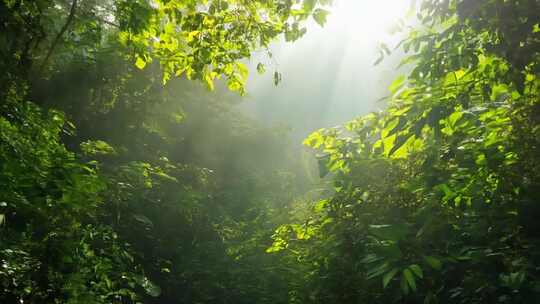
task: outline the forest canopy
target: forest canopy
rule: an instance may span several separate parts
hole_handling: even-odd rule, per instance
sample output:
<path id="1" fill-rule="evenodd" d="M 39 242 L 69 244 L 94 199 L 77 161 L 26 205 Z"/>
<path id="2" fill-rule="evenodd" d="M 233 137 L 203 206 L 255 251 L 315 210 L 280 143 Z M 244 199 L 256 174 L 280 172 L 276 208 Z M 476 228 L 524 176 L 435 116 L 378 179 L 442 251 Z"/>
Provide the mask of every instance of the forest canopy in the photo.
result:
<path id="1" fill-rule="evenodd" d="M 425 0 L 417 2 L 414 26 L 401 26 L 406 36 L 395 48 L 407 53 L 401 64 L 408 72 L 391 83 L 386 109 L 362 116 L 343 126 L 316 131 L 303 141 L 311 150 L 310 154 L 293 145 L 285 128 L 268 127 L 240 112 L 235 106 L 246 91 L 248 76 L 247 60 L 261 50 L 271 57 L 270 44 L 280 38 L 293 43 L 306 33 L 309 21 L 323 26 L 332 10 L 331 0 L 70 0 L 1 0 L 0 5 L 0 195 L 0 303 L 535 303 L 540 301 L 540 103 L 540 2 L 536 0 Z M 276 85 L 283 80 L 277 66 L 257 64 L 258 73 L 272 73 Z M 379 62 L 391 53 L 390 47 L 383 45 Z"/>

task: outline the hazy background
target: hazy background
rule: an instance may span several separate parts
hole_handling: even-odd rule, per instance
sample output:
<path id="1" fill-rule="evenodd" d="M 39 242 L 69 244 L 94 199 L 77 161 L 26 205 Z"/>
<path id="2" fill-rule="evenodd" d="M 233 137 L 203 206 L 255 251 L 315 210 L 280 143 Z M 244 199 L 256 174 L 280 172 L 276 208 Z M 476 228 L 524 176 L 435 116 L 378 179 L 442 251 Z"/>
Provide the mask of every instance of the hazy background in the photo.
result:
<path id="1" fill-rule="evenodd" d="M 326 23 L 322 28 L 313 21 L 309 21 L 307 35 L 292 44 L 281 40 L 272 46 L 273 59 L 266 58 L 263 53 L 255 55 L 249 62 L 251 72 L 248 84 L 248 95 L 240 106 L 254 118 L 268 125 L 283 125 L 289 127 L 294 141 L 299 142 L 310 133 L 320 128 L 336 126 L 368 112 L 385 107 L 384 103 L 377 100 L 386 95 L 388 86 L 400 72 L 395 70 L 403 54 L 395 51 L 379 65 L 373 66 L 379 55 L 379 44 L 384 41 L 392 51 L 400 39 L 400 34 L 391 34 L 398 20 L 406 15 L 410 8 L 410 0 L 336 0 Z M 273 74 L 276 70 L 282 73 L 283 80 L 277 88 L 273 84 Z M 255 68 L 260 61 L 267 65 L 267 72 L 263 75 L 258 75 Z"/>

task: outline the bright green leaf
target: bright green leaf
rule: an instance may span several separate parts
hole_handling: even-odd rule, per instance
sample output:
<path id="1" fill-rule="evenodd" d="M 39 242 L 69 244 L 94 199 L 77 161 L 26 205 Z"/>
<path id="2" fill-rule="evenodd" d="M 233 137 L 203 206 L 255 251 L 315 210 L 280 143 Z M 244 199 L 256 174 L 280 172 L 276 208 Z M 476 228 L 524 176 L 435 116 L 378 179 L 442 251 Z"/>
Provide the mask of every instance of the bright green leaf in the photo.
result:
<path id="1" fill-rule="evenodd" d="M 135 65 L 136 67 L 142 70 L 146 65 L 146 61 L 142 58 L 138 56 L 136 60 Z"/>
<path id="2" fill-rule="evenodd" d="M 419 278 L 423 278 L 423 272 L 420 266 L 416 264 L 414 264 L 409 266 L 409 270 L 410 268 L 414 274 Z"/>
<path id="3" fill-rule="evenodd" d="M 403 276 L 404 276 L 407 283 L 411 290 L 416 291 L 416 282 L 414 277 L 413 274 L 410 269 L 405 269 L 403 272 Z"/>
<path id="4" fill-rule="evenodd" d="M 389 91 L 394 95 L 396 94 L 398 90 L 402 88 L 405 82 L 405 76 L 402 75 L 393 81 L 391 85 L 389 87 Z"/>

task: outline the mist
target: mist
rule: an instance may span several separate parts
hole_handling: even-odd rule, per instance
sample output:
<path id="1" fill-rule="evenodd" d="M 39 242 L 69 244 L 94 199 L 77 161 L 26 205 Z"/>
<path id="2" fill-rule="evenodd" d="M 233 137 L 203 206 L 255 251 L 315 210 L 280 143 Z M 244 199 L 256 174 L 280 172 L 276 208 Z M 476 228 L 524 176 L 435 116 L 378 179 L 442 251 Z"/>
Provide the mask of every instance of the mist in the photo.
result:
<path id="1" fill-rule="evenodd" d="M 385 304 L 540 303 L 540 45 L 540 1 L 400 0 L 0 0 L 0 261 L 0 303 L 41 304 Z"/>
<path id="2" fill-rule="evenodd" d="M 380 56 L 380 44 L 385 44 L 391 51 L 404 36 L 403 32 L 397 32 L 400 19 L 405 19 L 411 8 L 410 1 L 335 1 L 324 28 L 311 20 L 306 25 L 307 33 L 299 40 L 292 43 L 281 40 L 273 44 L 270 49 L 273 56 L 270 60 L 263 52 L 256 53 L 249 61 L 250 75 L 247 88 L 248 95 L 243 101 L 240 107 L 252 116 L 268 125 L 281 125 L 290 128 L 294 141 L 299 141 L 317 129 L 337 126 L 369 112 L 384 109 L 386 103 L 380 99 L 389 95 L 388 87 L 392 81 L 405 72 L 397 68 L 404 55 L 401 49 L 394 50 L 379 65 L 374 64 Z M 260 61 L 268 65 L 268 71 L 263 75 L 257 74 L 256 67 Z M 272 79 L 274 70 L 282 74 L 282 82 L 275 86 Z"/>

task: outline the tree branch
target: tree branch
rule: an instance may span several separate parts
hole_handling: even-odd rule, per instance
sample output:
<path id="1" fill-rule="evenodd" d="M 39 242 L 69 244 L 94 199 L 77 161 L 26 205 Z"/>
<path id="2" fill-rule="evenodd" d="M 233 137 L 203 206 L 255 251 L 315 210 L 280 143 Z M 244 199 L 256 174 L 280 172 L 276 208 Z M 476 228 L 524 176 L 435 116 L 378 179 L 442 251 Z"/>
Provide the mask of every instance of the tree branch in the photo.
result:
<path id="1" fill-rule="evenodd" d="M 74 17 L 77 5 L 77 0 L 73 0 L 70 10 L 70 12 L 67 18 L 66 22 L 57 35 L 48 51 L 46 56 L 43 61 L 40 67 L 40 71 L 45 67 L 54 50 L 59 42 L 61 38 L 68 28 L 72 21 Z"/>

